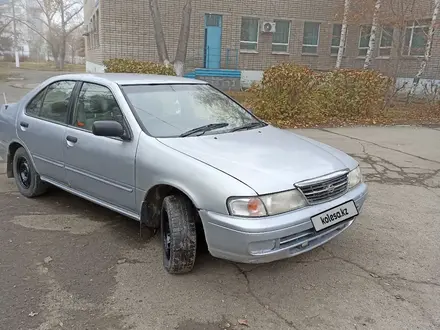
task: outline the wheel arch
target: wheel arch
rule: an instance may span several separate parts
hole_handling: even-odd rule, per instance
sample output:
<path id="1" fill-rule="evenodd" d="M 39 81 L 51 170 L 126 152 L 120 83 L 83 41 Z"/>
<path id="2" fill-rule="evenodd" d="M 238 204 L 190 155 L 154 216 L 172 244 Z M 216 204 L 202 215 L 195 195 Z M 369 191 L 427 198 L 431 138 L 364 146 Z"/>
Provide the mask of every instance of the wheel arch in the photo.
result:
<path id="1" fill-rule="evenodd" d="M 13 162 L 14 156 L 17 150 L 21 147 L 23 147 L 29 155 L 30 158 L 35 168 L 35 165 L 31 156 L 28 150 L 24 145 L 23 143 L 14 140 L 9 144 L 7 152 L 6 173 L 8 178 L 12 178 L 14 175 Z"/>
<path id="2" fill-rule="evenodd" d="M 148 227 L 153 228 L 160 228 L 161 214 L 161 209 L 164 198 L 168 196 L 177 194 L 186 197 L 192 204 L 197 214 L 199 209 L 198 205 L 194 198 L 191 194 L 187 193 L 186 190 L 173 184 L 167 183 L 158 183 L 149 189 L 145 195 L 142 205 L 141 214 L 141 222 Z"/>

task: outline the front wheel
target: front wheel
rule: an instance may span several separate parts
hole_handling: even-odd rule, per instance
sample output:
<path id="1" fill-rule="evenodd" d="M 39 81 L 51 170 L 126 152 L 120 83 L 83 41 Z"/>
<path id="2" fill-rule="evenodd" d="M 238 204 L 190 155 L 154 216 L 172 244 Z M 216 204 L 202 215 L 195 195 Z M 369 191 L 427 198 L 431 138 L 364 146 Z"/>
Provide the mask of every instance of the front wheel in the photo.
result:
<path id="1" fill-rule="evenodd" d="M 167 272 L 171 274 L 176 274 L 189 273 L 193 268 L 196 257 L 197 238 L 196 227 L 196 212 L 191 202 L 185 196 L 177 195 L 166 196 L 163 202 L 161 216 L 161 235 L 163 247 L 163 265 Z"/>
<path id="2" fill-rule="evenodd" d="M 40 196 L 46 192 L 49 185 L 41 180 L 39 175 L 36 171 L 28 154 L 24 148 L 20 146 L 16 151 L 13 158 L 13 168 L 14 178 L 18 189 L 21 194 L 29 198 Z"/>

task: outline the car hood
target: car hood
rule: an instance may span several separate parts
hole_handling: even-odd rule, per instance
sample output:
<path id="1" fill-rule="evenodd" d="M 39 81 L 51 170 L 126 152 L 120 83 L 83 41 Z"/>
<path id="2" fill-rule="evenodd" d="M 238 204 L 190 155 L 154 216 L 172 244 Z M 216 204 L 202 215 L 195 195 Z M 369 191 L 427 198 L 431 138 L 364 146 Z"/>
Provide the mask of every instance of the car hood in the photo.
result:
<path id="1" fill-rule="evenodd" d="M 158 140 L 169 147 L 205 163 L 236 178 L 250 187 L 258 194 L 264 194 L 291 189 L 297 182 L 322 176 L 339 170 L 356 168 L 357 163 L 354 159 L 339 150 L 318 142 L 298 135 L 286 130 L 282 130 L 271 126 L 267 126 L 260 129 L 256 129 L 231 133 L 180 138 L 159 138 Z"/>

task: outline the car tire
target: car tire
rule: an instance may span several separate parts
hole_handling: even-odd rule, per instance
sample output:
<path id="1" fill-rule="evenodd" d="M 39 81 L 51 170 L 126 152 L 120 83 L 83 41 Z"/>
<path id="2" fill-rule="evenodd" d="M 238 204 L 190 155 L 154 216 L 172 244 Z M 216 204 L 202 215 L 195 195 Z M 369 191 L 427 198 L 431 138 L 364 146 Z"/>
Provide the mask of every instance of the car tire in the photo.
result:
<path id="1" fill-rule="evenodd" d="M 181 274 L 190 272 L 193 269 L 196 257 L 197 240 L 196 223 L 196 212 L 190 200 L 184 196 L 178 195 L 166 196 L 162 205 L 161 218 L 161 235 L 163 250 L 163 265 L 167 272 L 171 274 Z"/>
<path id="2" fill-rule="evenodd" d="M 39 175 L 36 171 L 34 167 L 30 157 L 24 148 L 20 146 L 16 151 L 13 158 L 13 168 L 14 178 L 18 189 L 20 193 L 26 197 L 31 198 L 39 196 L 43 194 L 47 191 L 49 185 L 41 180 Z"/>

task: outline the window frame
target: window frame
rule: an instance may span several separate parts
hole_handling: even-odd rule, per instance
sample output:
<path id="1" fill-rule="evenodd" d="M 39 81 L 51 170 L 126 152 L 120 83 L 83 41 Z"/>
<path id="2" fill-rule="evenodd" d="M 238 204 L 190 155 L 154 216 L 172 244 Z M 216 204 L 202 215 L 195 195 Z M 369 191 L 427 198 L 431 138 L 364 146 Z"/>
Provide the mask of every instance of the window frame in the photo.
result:
<path id="1" fill-rule="evenodd" d="M 75 117 L 77 113 L 77 106 L 82 88 L 84 84 L 91 84 L 107 88 L 112 95 L 116 102 L 121 112 L 123 119 L 123 127 L 127 134 L 127 138 L 123 139 L 119 137 L 105 137 L 108 138 L 126 141 L 131 141 L 133 136 L 133 132 L 131 128 L 124 112 L 117 98 L 109 86 L 100 83 L 84 80 L 80 80 L 82 81 L 78 81 L 75 96 L 75 100 L 71 107 L 70 115 L 69 116 L 67 126 L 74 129 L 83 131 L 95 136 L 92 131 L 74 125 Z"/>
<path id="2" fill-rule="evenodd" d="M 277 24 L 279 22 L 288 23 L 288 28 L 287 43 L 274 43 L 273 40 L 273 34 L 272 37 L 272 53 L 277 54 L 288 54 L 290 53 L 289 50 L 291 34 L 291 26 L 292 28 L 291 22 L 292 24 L 291 20 L 284 20 L 278 19 L 273 21 Z M 284 51 L 274 51 L 273 48 L 274 44 L 276 46 L 286 46 L 286 50 Z"/>
<path id="3" fill-rule="evenodd" d="M 320 42 L 321 24 L 321 22 L 311 21 L 304 21 L 303 28 L 303 36 L 301 53 L 304 55 L 318 55 L 319 46 Z M 316 45 L 310 44 L 304 44 L 304 40 L 305 26 L 308 23 L 317 24 L 318 26 L 318 32 L 317 36 L 318 36 Z M 304 52 L 304 47 L 316 47 L 316 52 Z"/>
<path id="4" fill-rule="evenodd" d="M 339 38 L 339 42 L 340 41 L 342 33 L 342 29 L 343 25 L 342 23 L 333 23 L 332 33 L 331 37 L 330 48 L 330 55 L 333 56 L 337 56 L 339 51 L 339 45 L 335 46 L 332 45 L 333 39 L 333 38 L 338 37 L 334 34 L 334 30 L 335 26 L 341 26 L 341 33 L 338 38 Z M 343 49 L 343 56 L 345 56 L 346 55 L 347 43 L 348 25 L 347 27 L 345 43 Z M 335 49 L 338 51 L 335 53 L 333 53 L 332 50 Z"/>
<path id="5" fill-rule="evenodd" d="M 379 49 L 378 57 L 381 58 L 389 58 L 391 57 L 391 53 L 394 45 L 394 39 L 393 41 L 394 33 L 394 27 L 390 26 L 384 26 L 382 27 L 381 28 L 381 32 L 380 37 L 378 51 Z M 392 30 L 391 37 L 391 45 L 389 46 L 382 46 L 382 42 L 384 31 L 387 28 Z M 388 55 L 381 55 L 381 50 L 383 50 L 384 49 L 390 50 L 390 54 Z"/>
<path id="6" fill-rule="evenodd" d="M 414 30 L 417 28 L 425 29 L 426 28 L 430 29 L 430 19 L 424 19 L 419 21 L 421 21 L 427 22 L 426 23 L 426 24 L 419 23 L 418 20 L 413 20 L 411 25 L 406 24 L 408 25 L 405 27 L 405 39 L 404 44 L 402 48 L 402 56 L 411 57 L 415 57 L 417 58 L 424 57 L 424 55 L 426 47 L 426 42 L 425 42 L 423 54 L 414 54 L 416 55 L 411 54 L 413 48 L 412 47 L 412 43 L 414 36 Z M 406 44 L 406 34 L 408 30 L 411 30 L 411 34 L 408 46 Z M 430 51 L 429 56 L 432 56 L 432 42 Z M 406 47 L 408 47 L 408 52 L 404 52 Z"/>
<path id="7" fill-rule="evenodd" d="M 241 18 L 240 35 L 240 52 L 247 53 L 253 53 L 258 52 L 259 37 L 260 25 L 260 19 L 257 17 L 242 16 Z M 251 41 L 241 40 L 241 33 L 243 29 L 243 19 L 257 20 L 257 40 L 255 41 Z M 242 49 L 241 46 L 243 44 L 247 44 L 247 45 L 251 44 L 255 44 L 256 45 L 255 49 Z"/>
<path id="8" fill-rule="evenodd" d="M 368 53 L 368 50 L 369 46 L 363 47 L 361 47 L 361 43 L 362 37 L 363 27 L 369 27 L 370 29 L 368 41 L 368 43 L 371 38 L 371 35 L 372 25 L 368 24 L 364 25 L 360 25 L 359 33 L 358 46 L 358 53 L 357 57 L 360 58 L 364 58 L 366 57 L 366 53 L 365 55 L 361 55 L 360 52 L 360 50 L 364 50 L 366 49 Z"/>
<path id="9" fill-rule="evenodd" d="M 23 114 L 26 116 L 40 120 L 63 126 L 68 126 L 70 120 L 73 102 L 76 98 L 76 93 L 78 86 L 78 80 L 63 79 L 61 80 L 57 80 L 50 83 L 40 90 L 25 104 Z M 72 92 L 69 99 L 68 110 L 65 123 L 45 118 L 40 116 L 41 110 L 45 100 L 49 87 L 60 82 L 71 82 L 75 83 L 74 88 L 73 86 Z M 31 103 L 41 94 L 39 93 L 44 93 L 43 100 L 38 112 L 38 115 L 34 115 L 27 112 L 27 109 L 30 103 Z"/>

